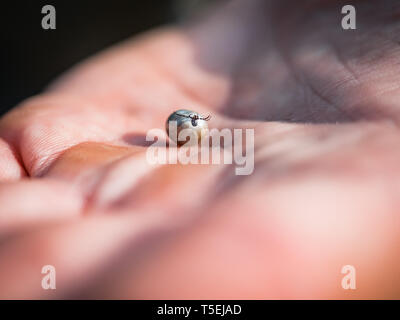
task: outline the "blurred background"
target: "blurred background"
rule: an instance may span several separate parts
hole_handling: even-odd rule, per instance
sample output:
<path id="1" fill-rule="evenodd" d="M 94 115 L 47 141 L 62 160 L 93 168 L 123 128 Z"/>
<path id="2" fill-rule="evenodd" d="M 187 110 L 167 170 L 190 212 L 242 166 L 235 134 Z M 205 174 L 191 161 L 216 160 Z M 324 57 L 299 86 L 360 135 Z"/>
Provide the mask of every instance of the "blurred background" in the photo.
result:
<path id="1" fill-rule="evenodd" d="M 115 0 L 111 1 L 103 0 L 75 0 L 71 1 L 59 0 L 16 0 L 12 1 L 3 1 L 1 5 L 1 69 L 0 116 L 24 99 L 40 92 L 55 78 L 78 62 L 99 51 L 131 36 L 163 24 L 175 23 L 205 5 L 206 0 Z M 41 26 L 43 15 L 41 11 L 43 6 L 49 4 L 56 8 L 56 30 L 43 30 Z"/>

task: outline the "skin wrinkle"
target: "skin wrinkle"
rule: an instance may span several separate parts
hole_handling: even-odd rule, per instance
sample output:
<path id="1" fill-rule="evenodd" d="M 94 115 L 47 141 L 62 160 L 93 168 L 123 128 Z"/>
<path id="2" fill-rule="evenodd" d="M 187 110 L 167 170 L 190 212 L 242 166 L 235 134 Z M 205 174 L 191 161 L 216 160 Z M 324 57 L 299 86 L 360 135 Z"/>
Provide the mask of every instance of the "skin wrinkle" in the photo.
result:
<path id="1" fill-rule="evenodd" d="M 338 58 L 341 62 L 343 66 L 347 69 L 357 83 L 352 90 L 359 90 L 363 91 L 368 90 L 363 84 L 360 78 L 364 76 L 369 72 L 360 73 L 359 77 L 355 73 L 351 68 L 349 68 L 348 64 L 341 56 L 339 50 L 336 50 L 336 54 Z M 360 99 L 355 103 L 349 104 L 348 108 L 351 110 L 362 110 L 358 107 L 362 107 L 371 97 L 367 98 L 364 98 L 364 100 Z M 373 97 L 375 101 L 380 101 L 376 98 L 388 93 L 394 92 L 398 89 L 398 85 L 394 85 L 394 88 L 389 88 L 379 93 L 375 93 Z M 384 111 L 379 109 L 380 115 L 377 109 L 374 116 L 376 118 L 380 117 L 382 118 L 386 118 L 391 121 L 390 114 L 382 112 Z M 330 90 L 338 89 L 335 85 L 335 87 Z M 340 83 L 341 87 L 344 84 Z M 347 80 L 345 84 L 349 82 Z M 334 46 L 331 47 L 334 48 Z"/>
<path id="2" fill-rule="evenodd" d="M 0 182 L 7 181 L 19 180 L 23 177 L 27 176 L 27 172 L 23 165 L 23 163 L 20 158 L 18 152 L 16 152 L 15 148 L 6 141 L 0 137 Z"/>
<path id="3" fill-rule="evenodd" d="M 109 208 L 116 207 L 116 202 L 125 197 L 130 193 L 147 177 L 152 174 L 156 167 L 152 167 L 146 168 L 146 172 L 142 172 L 143 168 L 139 173 L 135 166 L 136 171 L 132 173 L 133 177 L 129 176 L 128 183 L 124 183 L 123 187 L 118 189 L 115 182 L 119 180 L 119 174 L 125 174 L 125 179 L 127 179 L 126 174 L 122 169 L 128 165 L 130 166 L 138 161 L 142 162 L 143 159 L 137 159 L 137 155 L 127 155 L 118 160 L 115 160 L 104 168 L 100 178 L 97 183 L 87 196 L 87 204 L 86 208 L 93 211 L 97 208 Z M 117 187 L 118 192 L 115 191 Z"/>
<path id="4" fill-rule="evenodd" d="M 360 84 L 360 80 L 357 74 L 353 68 L 351 68 L 349 62 L 345 60 L 341 53 L 340 48 L 336 48 L 335 46 L 331 46 L 332 51 L 333 50 L 338 61 L 350 75 L 350 79 L 345 81 L 344 83 L 341 83 L 341 85 L 345 85 L 348 81 L 352 81 L 356 84 Z"/>
<path id="5" fill-rule="evenodd" d="M 332 107 L 340 113 L 344 114 L 348 120 L 354 121 L 355 119 L 346 112 L 341 108 L 340 108 L 329 100 L 323 95 L 318 92 L 310 82 L 306 80 L 306 78 L 302 75 L 300 71 L 296 69 L 293 65 L 292 59 L 290 58 L 289 53 L 290 51 L 284 49 L 282 45 L 279 44 L 283 42 L 284 36 L 283 38 L 281 32 L 272 37 L 272 40 L 276 48 L 289 70 L 291 70 L 293 76 L 299 84 L 306 84 L 313 94 Z M 308 114 L 312 115 L 312 111 Z M 289 21 L 289 19 L 286 20 Z"/>

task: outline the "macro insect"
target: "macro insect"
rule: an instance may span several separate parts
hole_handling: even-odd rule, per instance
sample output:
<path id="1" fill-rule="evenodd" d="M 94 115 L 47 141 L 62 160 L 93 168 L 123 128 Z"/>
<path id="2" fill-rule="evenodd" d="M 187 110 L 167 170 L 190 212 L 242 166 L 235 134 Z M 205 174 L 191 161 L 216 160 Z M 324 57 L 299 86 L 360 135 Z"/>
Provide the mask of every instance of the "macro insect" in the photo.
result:
<path id="1" fill-rule="evenodd" d="M 208 117 L 203 117 L 197 114 L 198 113 L 193 113 L 188 115 L 186 114 L 182 114 L 178 112 L 175 113 L 179 116 L 180 116 L 192 119 L 191 120 L 191 122 L 194 127 L 197 126 L 198 123 L 196 122 L 199 120 L 209 121 L 211 119 L 211 115 L 206 116 Z"/>
<path id="2" fill-rule="evenodd" d="M 166 122 L 166 130 L 170 138 L 174 141 L 179 145 L 183 144 L 187 141 L 180 141 L 178 138 L 180 132 L 185 129 L 191 132 L 196 135 L 199 141 L 208 133 L 208 127 L 207 122 L 211 119 L 211 115 L 204 117 L 198 113 L 190 110 L 180 109 L 181 110 L 174 111 L 168 118 Z M 175 125 L 176 130 L 169 130 Z M 176 131 L 176 136 L 174 135 Z"/>

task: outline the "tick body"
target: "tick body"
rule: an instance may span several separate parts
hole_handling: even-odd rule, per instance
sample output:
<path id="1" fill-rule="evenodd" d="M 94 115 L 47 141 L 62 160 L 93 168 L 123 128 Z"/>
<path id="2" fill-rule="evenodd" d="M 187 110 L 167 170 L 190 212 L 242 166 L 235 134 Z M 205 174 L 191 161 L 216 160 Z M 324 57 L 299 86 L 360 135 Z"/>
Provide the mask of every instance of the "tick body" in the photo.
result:
<path id="1" fill-rule="evenodd" d="M 180 132 L 184 137 L 188 134 L 194 135 L 198 143 L 208 132 L 208 126 L 207 122 L 211 116 L 203 117 L 196 112 L 184 109 L 180 109 L 172 113 L 168 118 L 166 122 L 166 130 L 171 140 L 172 140 L 180 146 L 186 143 L 189 138 L 185 139 L 180 139 Z M 186 128 L 185 132 L 181 132 Z"/>

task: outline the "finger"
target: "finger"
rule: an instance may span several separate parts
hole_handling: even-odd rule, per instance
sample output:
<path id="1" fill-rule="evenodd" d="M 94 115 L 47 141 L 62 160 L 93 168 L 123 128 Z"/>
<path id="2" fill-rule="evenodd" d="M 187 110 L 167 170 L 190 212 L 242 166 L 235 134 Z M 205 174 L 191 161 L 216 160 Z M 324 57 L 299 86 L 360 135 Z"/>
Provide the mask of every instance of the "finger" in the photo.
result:
<path id="1" fill-rule="evenodd" d="M 25 171 L 20 162 L 17 158 L 15 151 L 11 148 L 9 144 L 2 139 L 0 139 L 0 180 L 1 182 L 17 180 L 26 175 Z"/>
<path id="2" fill-rule="evenodd" d="M 45 96 L 32 99 L 25 104 L 5 116 L 0 122 L 0 135 L 17 150 L 30 176 L 38 176 L 46 169 L 57 156 L 67 148 L 86 141 L 106 141 L 119 139 L 128 128 L 140 130 L 140 125 L 131 118 L 123 119 L 124 114 L 117 112 L 99 113 L 97 107 L 88 101 L 68 96 Z"/>
<path id="3" fill-rule="evenodd" d="M 0 265 L 0 298 L 5 299 L 47 298 L 56 299 L 70 297 L 78 297 L 77 293 L 82 292 L 92 281 L 96 281 L 108 268 L 114 264 L 114 260 L 127 251 L 133 256 L 143 243 L 159 229 L 167 228 L 168 224 L 158 217 L 149 215 L 145 216 L 133 215 L 120 212 L 120 214 L 112 215 L 105 214 L 98 217 L 65 221 L 55 224 L 48 224 L 37 227 L 8 239 L 0 245 L 0 255 L 2 263 Z M 56 273 L 56 290 L 44 290 L 42 286 L 42 268 L 47 265 L 55 266 Z M 162 222 L 163 228 L 159 227 Z"/>
<path id="4" fill-rule="evenodd" d="M 0 234 L 10 234 L 14 232 L 18 229 L 26 228 L 32 225 L 36 225 L 50 221 L 63 220 L 80 216 L 82 212 L 84 202 L 81 194 L 74 190 L 72 186 L 52 180 L 23 180 L 16 182 L 0 183 L 0 201 L 1 205 L 0 216 Z"/>
<path id="5" fill-rule="evenodd" d="M 47 95 L 29 100 L 24 104 L 4 117 L 0 122 L 0 134 L 8 143 L 14 147 L 20 156 L 27 171 L 32 176 L 42 176 L 57 157 L 70 148 L 86 142 L 100 142 L 116 146 L 115 151 L 120 146 L 119 150 L 128 150 L 127 146 L 137 146 L 129 150 L 134 151 L 150 143 L 145 141 L 148 131 L 156 128 L 164 130 L 165 122 L 169 114 L 177 105 L 171 106 L 171 110 L 154 112 L 150 118 L 146 112 L 140 115 L 119 109 L 104 110 L 89 101 L 78 98 L 63 95 L 51 96 Z M 225 121 L 216 116 L 209 125 L 221 126 Z M 107 157 L 105 148 L 102 153 Z"/>

